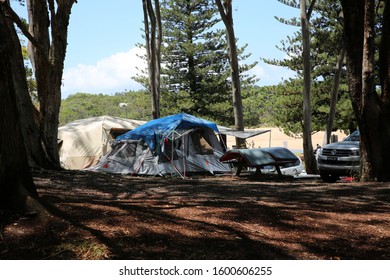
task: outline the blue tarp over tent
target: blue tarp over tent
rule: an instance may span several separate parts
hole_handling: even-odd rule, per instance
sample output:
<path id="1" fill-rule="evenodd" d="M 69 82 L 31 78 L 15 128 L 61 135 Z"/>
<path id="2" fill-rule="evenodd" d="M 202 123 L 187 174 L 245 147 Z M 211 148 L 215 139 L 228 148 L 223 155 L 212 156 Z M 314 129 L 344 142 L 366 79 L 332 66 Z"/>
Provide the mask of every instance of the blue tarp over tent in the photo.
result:
<path id="1" fill-rule="evenodd" d="M 156 145 L 156 137 L 160 137 L 174 130 L 182 129 L 186 129 L 200 127 L 207 127 L 217 132 L 219 132 L 217 125 L 215 123 L 184 113 L 177 114 L 157 119 L 152 120 L 116 138 L 117 141 L 124 140 L 138 140 L 142 139 L 151 149 L 155 149 Z"/>

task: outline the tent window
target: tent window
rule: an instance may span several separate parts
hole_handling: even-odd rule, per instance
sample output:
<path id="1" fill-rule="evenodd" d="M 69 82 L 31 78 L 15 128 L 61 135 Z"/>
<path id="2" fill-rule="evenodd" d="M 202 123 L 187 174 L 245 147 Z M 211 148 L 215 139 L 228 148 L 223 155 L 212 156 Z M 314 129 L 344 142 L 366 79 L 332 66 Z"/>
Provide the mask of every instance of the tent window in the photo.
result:
<path id="1" fill-rule="evenodd" d="M 192 143 L 196 153 L 198 154 L 202 154 L 206 155 L 213 154 L 213 150 L 209 136 L 207 134 L 200 130 L 197 130 L 191 134 Z"/>
<path id="2" fill-rule="evenodd" d="M 167 138 L 164 138 L 164 143 L 162 149 L 162 153 L 160 153 L 159 161 L 162 162 L 167 162 L 178 159 L 178 156 L 176 150 L 176 142 L 175 140 L 172 144 L 172 140 Z"/>
<path id="3" fill-rule="evenodd" d="M 136 156 L 137 143 L 120 143 L 121 147 L 116 154 L 117 157 L 124 158 L 132 158 Z"/>

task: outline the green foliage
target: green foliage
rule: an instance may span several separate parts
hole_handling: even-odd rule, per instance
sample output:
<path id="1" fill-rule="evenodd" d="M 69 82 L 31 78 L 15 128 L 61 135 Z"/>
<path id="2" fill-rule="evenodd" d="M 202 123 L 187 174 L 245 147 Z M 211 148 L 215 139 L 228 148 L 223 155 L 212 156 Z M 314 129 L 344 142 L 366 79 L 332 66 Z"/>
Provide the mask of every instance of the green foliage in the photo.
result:
<path id="1" fill-rule="evenodd" d="M 114 95 L 107 95 L 101 94 L 97 95 L 84 93 L 78 93 L 70 96 L 66 99 L 62 101 L 60 112 L 60 125 L 63 125 L 74 120 L 105 115 L 126 118 L 126 114 L 128 119 L 145 120 L 151 120 L 151 115 L 150 100 L 148 95 L 149 94 L 143 91 L 131 91 L 127 92 L 117 93 Z M 119 107 L 119 103 L 127 103 L 127 107 L 123 108 Z"/>
<path id="2" fill-rule="evenodd" d="M 271 115 L 273 104 L 272 86 L 261 87 L 255 86 L 243 86 L 242 89 L 244 120 L 245 125 L 247 128 L 252 127 L 254 128 L 262 126 L 273 126 L 274 122 L 272 119 Z"/>
<path id="3" fill-rule="evenodd" d="M 61 243 L 56 247 L 55 251 L 58 251 L 58 253 L 65 252 L 72 252 L 75 256 L 76 259 L 82 259 L 101 260 L 106 259 L 109 252 L 109 248 L 104 244 L 103 244 L 89 240 L 83 241 L 76 239 L 72 241 L 65 241 Z"/>
<path id="4" fill-rule="evenodd" d="M 38 104 L 38 98 L 36 81 L 34 77 L 33 72 L 28 55 L 27 48 L 24 46 L 22 46 L 22 53 L 24 61 L 25 68 L 26 74 L 27 83 L 29 92 L 34 104 Z"/>
<path id="5" fill-rule="evenodd" d="M 326 126 L 329 111 L 331 94 L 333 83 L 334 71 L 338 56 L 343 46 L 343 28 L 340 22 L 341 7 L 339 1 L 335 0 L 317 0 L 314 12 L 311 19 L 311 40 L 310 44 L 311 50 L 310 59 L 311 63 L 312 87 L 312 96 L 311 100 L 312 112 L 312 125 L 313 131 L 324 130 Z M 277 87 L 275 93 L 278 99 L 275 102 L 275 110 L 273 114 L 276 124 L 282 127 L 287 133 L 298 134 L 302 131 L 302 113 L 303 71 L 302 48 L 302 35 L 300 29 L 291 36 L 287 37 L 277 48 L 287 54 L 287 58 L 281 60 L 269 59 L 262 59 L 267 63 L 274 65 L 286 67 L 296 72 L 297 76 L 296 80 L 288 81 Z M 348 128 L 355 125 L 355 119 L 351 104 L 347 90 L 347 78 L 345 66 L 341 78 L 339 90 L 339 98 L 336 111 L 334 129 L 348 130 Z M 278 21 L 288 24 L 296 23 L 296 19 L 290 20 L 282 19 Z"/>
<path id="6" fill-rule="evenodd" d="M 318 0 L 315 12 L 311 19 L 311 34 L 310 39 L 311 55 L 310 59 L 312 67 L 311 71 L 313 80 L 325 78 L 334 74 L 334 68 L 336 64 L 337 57 L 343 45 L 342 36 L 342 26 L 340 22 L 341 7 L 338 1 L 334 0 L 324 1 L 326 0 Z M 266 63 L 274 65 L 286 67 L 297 72 L 298 76 L 302 76 L 303 72 L 302 47 L 302 35 L 300 29 L 292 36 L 288 36 L 286 40 L 281 41 L 281 45 L 276 47 L 287 54 L 287 58 L 281 60 L 263 59 Z M 283 19 L 282 23 L 290 21 Z"/>
<path id="7" fill-rule="evenodd" d="M 162 70 L 162 104 L 170 108 L 210 119 L 217 117 L 224 123 L 232 123 L 232 114 L 226 114 L 227 110 L 232 112 L 229 77 L 229 62 L 224 31 L 216 28 L 219 21 L 217 8 L 212 0 L 198 0 L 194 1 L 184 0 L 177 1 L 166 0 L 161 3 L 161 12 L 163 23 L 163 35 L 162 62 L 164 66 Z"/>
<path id="8" fill-rule="evenodd" d="M 162 60 L 161 91 L 161 105 L 160 112 L 161 116 L 184 112 L 215 121 L 224 125 L 230 125 L 234 124 L 230 76 L 230 68 L 225 30 L 217 28 L 221 20 L 216 6 L 213 0 L 182 0 L 178 1 L 164 0 L 161 4 L 161 14 L 163 27 Z M 240 64 L 240 70 L 243 85 L 253 85 L 256 81 L 254 77 L 242 74 L 254 67 L 257 62 L 250 64 Z M 140 69 L 142 74 L 132 78 L 148 88 L 148 78 L 146 70 Z M 246 45 L 238 49 L 240 61 L 245 61 L 251 54 L 244 54 Z"/>
<path id="9" fill-rule="evenodd" d="M 303 82 L 296 80 L 291 80 L 277 86 L 268 87 L 267 90 L 270 97 L 270 102 L 272 105 L 269 112 L 273 121 L 275 125 L 282 128 L 285 133 L 289 135 L 294 135 L 302 133 L 302 123 L 303 115 L 302 110 L 303 94 L 302 96 L 303 88 Z"/>
<path id="10" fill-rule="evenodd" d="M 147 121 L 151 119 L 150 110 L 150 99 L 148 93 L 141 91 L 120 92 L 114 95 L 78 93 L 70 96 L 62 102 L 60 114 L 60 125 L 79 119 L 104 115 L 107 115 L 126 118 L 126 112 L 125 108 L 120 108 L 118 103 L 128 103 L 127 112 L 128 118 Z M 273 87 L 261 87 L 250 85 L 244 85 L 242 89 L 244 112 L 244 120 L 247 127 L 271 126 L 274 125 L 273 114 L 274 102 Z M 177 102 L 175 107 L 168 107 L 163 98 L 161 115 L 164 116 L 175 114 L 186 110 L 191 104 L 185 103 L 189 100 L 187 92 L 181 90 L 180 97 L 174 102 Z M 222 111 L 225 109 L 224 104 L 216 103 L 209 106 L 216 111 Z M 207 117 L 208 120 L 213 121 L 221 125 L 229 125 L 229 123 L 222 123 L 218 116 Z M 225 111 L 224 115 L 232 115 L 233 112 Z"/>
<path id="11" fill-rule="evenodd" d="M 301 80 L 292 80 L 276 86 L 261 87 L 249 85 L 242 88 L 244 112 L 244 120 L 247 128 L 265 126 L 279 126 L 289 135 L 299 135 L 302 130 L 302 97 L 303 85 Z M 60 125 L 79 119 L 104 115 L 126 118 L 126 108 L 120 108 L 118 103 L 127 103 L 127 118 L 147 121 L 151 119 L 149 94 L 144 91 L 129 91 L 112 95 L 79 93 L 70 96 L 62 102 L 60 114 Z M 327 120 L 330 94 L 328 90 L 330 81 L 315 84 L 313 88 L 313 131 L 323 130 Z M 342 86 L 340 92 L 334 129 L 349 130 L 356 126 L 346 85 Z M 187 92 L 181 91 L 175 107 L 168 107 L 166 103 L 162 101 L 162 116 L 180 113 L 192 104 L 185 104 L 189 100 Z M 216 111 L 221 111 L 225 109 L 219 102 L 209 106 Z M 230 125 L 221 122 L 217 115 L 206 118 L 221 125 Z M 233 113 L 225 111 L 226 116 Z"/>
<path id="12" fill-rule="evenodd" d="M 299 79 L 293 79 L 276 86 L 267 87 L 262 90 L 267 91 L 269 97 L 266 103 L 270 111 L 264 113 L 267 118 L 275 125 L 281 128 L 286 134 L 294 136 L 301 136 L 303 115 L 302 107 L 303 99 L 303 81 Z M 314 83 L 312 89 L 312 126 L 313 132 L 324 130 L 328 119 L 330 99 L 330 90 L 332 82 L 329 78 L 329 80 Z M 339 92 L 339 97 L 334 126 L 334 130 L 339 130 L 347 131 L 354 127 L 356 123 L 346 85 L 342 85 Z"/>
<path id="13" fill-rule="evenodd" d="M 276 0 L 279 2 L 294 8 L 299 8 L 299 1 L 297 0 Z"/>
<path id="14" fill-rule="evenodd" d="M 293 26 L 298 27 L 300 26 L 300 20 L 298 18 L 286 19 L 275 16 L 274 18 L 278 21 L 284 24 Z"/>

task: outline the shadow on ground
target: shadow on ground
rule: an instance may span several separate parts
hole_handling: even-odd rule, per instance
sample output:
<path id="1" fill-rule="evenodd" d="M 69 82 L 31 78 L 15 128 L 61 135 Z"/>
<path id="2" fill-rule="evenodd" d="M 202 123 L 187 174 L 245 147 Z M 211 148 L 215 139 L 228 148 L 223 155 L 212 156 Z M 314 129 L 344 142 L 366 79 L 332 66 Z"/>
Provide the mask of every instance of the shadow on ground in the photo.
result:
<path id="1" fill-rule="evenodd" d="M 92 173 L 62 171 L 55 173 L 42 172 L 33 174 L 42 200 L 53 216 L 42 221 L 34 217 L 20 218 L 4 228 L 0 245 L 0 259 L 390 259 L 390 185 L 383 183 L 342 182 L 334 184 L 325 184 L 318 180 L 295 180 L 290 178 L 258 177 L 245 176 L 241 177 L 225 176 L 215 177 L 167 178 L 134 177 Z"/>

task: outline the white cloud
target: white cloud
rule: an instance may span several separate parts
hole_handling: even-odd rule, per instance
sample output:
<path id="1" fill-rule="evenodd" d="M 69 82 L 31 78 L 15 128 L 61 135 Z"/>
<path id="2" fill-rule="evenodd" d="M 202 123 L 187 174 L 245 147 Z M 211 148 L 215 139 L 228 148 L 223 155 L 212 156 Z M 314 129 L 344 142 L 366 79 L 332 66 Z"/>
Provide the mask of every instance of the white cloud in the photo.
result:
<path id="1" fill-rule="evenodd" d="M 284 67 L 276 66 L 263 63 L 258 63 L 254 68 L 249 71 L 248 72 L 249 75 L 254 75 L 261 80 L 257 81 L 257 85 L 261 86 L 276 85 L 283 81 L 283 80 L 287 80 L 290 78 L 294 77 L 296 73 Z"/>
<path id="2" fill-rule="evenodd" d="M 75 67 L 64 70 L 62 92 L 64 98 L 71 94 L 82 92 L 96 94 L 102 93 L 109 94 L 126 90 L 135 90 L 142 89 L 141 85 L 130 79 L 138 73 L 137 67 L 141 69 L 146 68 L 144 60 L 138 57 L 144 51 L 137 47 L 133 47 L 126 52 L 121 52 L 111 55 L 110 57 L 104 58 L 91 65 L 80 64 Z M 261 62 L 247 73 L 255 76 L 260 79 L 257 83 L 258 86 L 276 85 L 283 81 L 293 77 L 296 73 L 286 68 L 270 65 Z"/>
<path id="3" fill-rule="evenodd" d="M 265 69 L 257 64 L 254 68 L 250 69 L 247 73 L 250 75 L 254 75 L 257 78 L 261 80 L 265 80 L 270 79 L 270 77 L 269 73 L 267 73 Z"/>
<path id="4" fill-rule="evenodd" d="M 93 65 L 80 64 L 75 67 L 64 70 L 62 91 L 64 99 L 71 94 L 79 92 L 94 93 L 101 93 L 110 94 L 122 91 L 126 89 L 131 90 L 137 90 L 142 88 L 142 86 L 130 78 L 134 76 L 138 73 L 137 67 L 143 69 L 145 64 L 143 60 L 136 55 L 142 55 L 142 50 L 136 47 L 124 52 L 120 52 L 98 61 Z"/>

